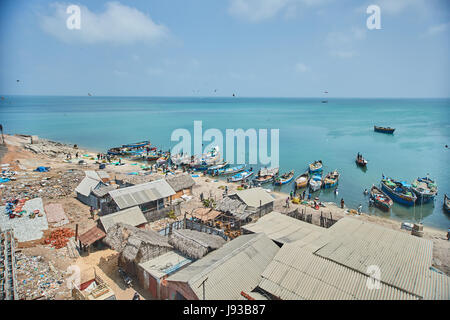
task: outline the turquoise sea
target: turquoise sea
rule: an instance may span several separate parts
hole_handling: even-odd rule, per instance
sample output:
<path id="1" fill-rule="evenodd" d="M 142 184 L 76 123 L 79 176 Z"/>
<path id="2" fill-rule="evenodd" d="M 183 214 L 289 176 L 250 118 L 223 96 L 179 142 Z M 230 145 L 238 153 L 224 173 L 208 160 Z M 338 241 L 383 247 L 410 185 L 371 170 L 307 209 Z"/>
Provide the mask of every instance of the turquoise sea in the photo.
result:
<path id="1" fill-rule="evenodd" d="M 203 130 L 214 128 L 220 129 L 225 136 L 225 129 L 280 129 L 280 166 L 282 172 L 294 169 L 297 175 L 305 171 L 309 163 L 319 159 L 323 160 L 325 172 L 337 169 L 341 172 L 338 197 L 330 190 L 319 192 L 320 200 L 339 202 L 341 196 L 349 208 L 356 208 L 361 202 L 364 211 L 373 214 L 387 216 L 403 221 L 413 221 L 422 217 L 425 225 L 445 229 L 450 228 L 450 217 L 442 209 L 444 193 L 450 194 L 450 149 L 444 147 L 450 144 L 450 99 L 345 99 L 329 98 L 329 104 L 321 103 L 321 98 L 175 98 L 141 97 L 55 97 L 33 96 L 5 96 L 5 100 L 0 101 L 0 121 L 6 133 L 35 134 L 49 139 L 78 145 L 95 150 L 105 151 L 110 147 L 150 139 L 153 144 L 166 150 L 176 144 L 169 139 L 173 129 L 184 128 L 192 132 L 194 119 L 203 121 Z M 388 176 L 411 182 L 414 178 L 426 176 L 427 172 L 438 182 L 439 192 L 434 203 L 408 208 L 395 204 L 390 214 L 368 207 L 368 199 L 362 191 L 379 182 L 383 173 Z M 357 167 L 354 160 L 357 152 L 361 152 L 369 162 L 366 172 Z M 397 128 L 394 135 L 373 132 L 373 124 Z M 292 185 L 283 186 L 283 191 L 290 192 Z"/>

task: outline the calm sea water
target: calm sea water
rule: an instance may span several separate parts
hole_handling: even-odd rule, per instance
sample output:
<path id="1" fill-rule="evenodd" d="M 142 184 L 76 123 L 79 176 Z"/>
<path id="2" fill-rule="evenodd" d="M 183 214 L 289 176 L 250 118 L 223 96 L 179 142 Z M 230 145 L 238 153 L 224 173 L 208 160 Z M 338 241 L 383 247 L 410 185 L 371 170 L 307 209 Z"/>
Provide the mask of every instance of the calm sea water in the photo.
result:
<path id="1" fill-rule="evenodd" d="M 167 150 L 176 143 L 169 141 L 173 129 L 184 128 L 193 131 L 193 120 L 203 120 L 203 129 L 218 128 L 225 134 L 225 129 L 250 128 L 280 129 L 280 164 L 282 172 L 294 169 L 297 175 L 305 171 L 310 162 L 320 159 L 324 161 L 325 173 L 337 168 L 341 173 L 338 198 L 331 190 L 320 191 L 320 200 L 339 202 L 342 196 L 348 207 L 355 208 L 361 203 L 364 211 L 401 220 L 413 221 L 422 216 L 425 225 L 445 229 L 450 228 L 450 217 L 442 209 L 444 193 L 450 194 L 450 150 L 443 147 L 450 142 L 450 99 L 329 99 L 329 104 L 322 104 L 320 98 L 308 99 L 258 98 L 156 98 L 126 97 L 53 97 L 7 96 L 0 104 L 0 121 L 3 125 L 6 133 L 35 134 L 50 139 L 79 145 L 96 150 L 105 150 L 112 146 L 149 139 L 153 144 Z M 388 176 L 411 182 L 415 178 L 428 174 L 438 182 L 439 193 L 434 203 L 408 208 L 395 204 L 390 214 L 368 207 L 368 199 L 362 191 L 379 182 L 383 173 Z M 394 136 L 373 132 L 373 124 L 396 127 Z M 357 151 L 370 161 L 365 172 L 357 167 L 354 161 Z M 282 191 L 290 192 L 292 185 L 283 186 Z"/>

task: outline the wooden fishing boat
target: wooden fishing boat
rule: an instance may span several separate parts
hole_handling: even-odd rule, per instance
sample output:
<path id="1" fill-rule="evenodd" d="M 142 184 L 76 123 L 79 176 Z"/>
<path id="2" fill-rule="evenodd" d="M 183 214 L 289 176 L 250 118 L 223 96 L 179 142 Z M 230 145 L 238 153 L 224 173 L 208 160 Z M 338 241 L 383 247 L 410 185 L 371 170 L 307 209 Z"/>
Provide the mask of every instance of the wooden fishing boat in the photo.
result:
<path id="1" fill-rule="evenodd" d="M 389 178 L 383 178 L 381 181 L 381 186 L 383 191 L 394 201 L 401 204 L 408 206 L 412 206 L 416 203 L 417 198 L 410 186 L 404 182 L 398 182 L 393 179 Z"/>
<path id="2" fill-rule="evenodd" d="M 149 149 L 151 145 L 150 141 L 143 141 L 141 142 L 124 145 L 120 147 L 116 147 L 110 148 L 107 152 L 107 154 L 117 156 L 134 156 L 138 155 L 139 156 L 142 152 L 143 154 L 148 147 Z"/>
<path id="3" fill-rule="evenodd" d="M 355 160 L 356 164 L 361 167 L 366 167 L 368 162 L 366 159 L 364 159 L 362 155 L 358 154 Z"/>
<path id="4" fill-rule="evenodd" d="M 385 133 L 389 134 L 393 134 L 395 130 L 395 128 L 388 127 L 384 127 L 374 126 L 374 131 L 377 132 Z"/>
<path id="5" fill-rule="evenodd" d="M 444 202 L 443 207 L 446 212 L 450 214 L 450 199 L 445 193 L 444 198 Z"/>
<path id="6" fill-rule="evenodd" d="M 281 185 L 286 184 L 292 181 L 294 177 L 294 170 L 289 171 L 291 172 L 286 173 L 274 179 L 274 184 L 277 185 Z"/>
<path id="7" fill-rule="evenodd" d="M 218 169 L 214 170 L 213 173 L 214 176 L 221 175 L 225 175 L 234 174 L 242 171 L 245 170 L 246 166 L 245 163 L 244 165 L 240 165 L 226 168 Z"/>
<path id="8" fill-rule="evenodd" d="M 328 188 L 332 188 L 336 186 L 337 186 L 340 175 L 338 171 L 336 169 L 335 171 L 328 173 L 323 180 L 323 188 L 327 189 Z"/>
<path id="9" fill-rule="evenodd" d="M 306 172 L 302 174 L 295 179 L 296 188 L 298 189 L 307 187 L 309 178 L 309 176 L 308 172 Z"/>
<path id="10" fill-rule="evenodd" d="M 170 159 L 170 154 L 166 154 L 157 159 L 157 161 L 156 161 L 158 165 L 162 165 L 167 164 L 169 159 Z"/>
<path id="11" fill-rule="evenodd" d="M 317 160 L 319 161 L 315 161 L 309 165 L 309 169 L 310 173 L 312 173 L 321 172 L 323 169 L 323 164 L 321 160 Z"/>
<path id="12" fill-rule="evenodd" d="M 322 184 L 322 176 L 319 172 L 319 174 L 314 174 L 309 180 L 309 187 L 311 192 L 313 192 L 317 191 L 321 188 Z"/>
<path id="13" fill-rule="evenodd" d="M 417 196 L 417 203 L 421 204 L 431 202 L 433 201 L 438 191 L 437 184 L 431 179 L 427 177 L 425 178 L 418 178 L 414 180 L 411 186 L 412 189 Z"/>
<path id="14" fill-rule="evenodd" d="M 224 161 L 226 162 L 223 162 L 223 163 L 208 167 L 207 172 L 207 173 L 211 174 L 216 170 L 222 169 L 227 167 L 228 166 L 228 162 Z"/>
<path id="15" fill-rule="evenodd" d="M 273 168 L 269 169 L 265 168 L 264 169 L 260 169 L 258 174 L 254 181 L 257 183 L 262 184 L 263 184 L 275 181 L 274 180 L 275 176 L 277 176 L 279 172 L 279 168 L 277 167 L 278 168 Z"/>
<path id="16" fill-rule="evenodd" d="M 229 178 L 228 179 L 229 182 L 236 182 L 243 181 L 250 177 L 254 174 L 254 172 L 249 170 L 245 170 L 245 171 L 238 173 Z"/>
<path id="17" fill-rule="evenodd" d="M 387 211 L 391 208 L 393 204 L 393 200 L 384 192 L 379 188 L 373 185 L 370 191 L 370 199 L 372 199 L 375 206 L 382 210 Z"/>

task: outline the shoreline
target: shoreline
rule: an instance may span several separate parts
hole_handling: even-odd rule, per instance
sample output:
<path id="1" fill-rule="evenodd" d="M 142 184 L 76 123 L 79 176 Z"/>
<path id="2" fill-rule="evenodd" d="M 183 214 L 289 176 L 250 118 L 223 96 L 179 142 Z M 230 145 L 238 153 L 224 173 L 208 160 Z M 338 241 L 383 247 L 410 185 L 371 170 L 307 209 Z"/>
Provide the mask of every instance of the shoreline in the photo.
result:
<path id="1" fill-rule="evenodd" d="M 39 142 L 34 145 L 49 145 L 59 147 L 63 150 L 58 155 L 63 154 L 63 151 L 71 151 L 72 154 L 79 152 L 81 156 L 79 159 L 84 159 L 83 154 L 88 154 L 95 158 L 98 153 L 103 153 L 106 151 L 101 151 L 95 150 L 78 145 L 77 144 L 78 149 L 73 148 L 74 144 L 70 144 L 63 142 L 56 141 L 45 138 L 39 138 Z M 384 221 L 391 224 L 397 224 L 401 225 L 404 221 L 390 217 L 391 218 L 370 214 L 366 212 L 361 212 L 358 216 L 362 216 L 376 218 L 377 220 Z M 353 210 L 357 211 L 357 209 L 344 206 L 344 209 L 341 209 L 338 203 L 327 201 L 329 202 L 323 202 L 326 206 L 325 208 L 321 207 L 318 211 L 324 211 L 328 208 L 333 208 L 333 211 L 340 210 L 344 211 L 349 210 Z M 197 172 L 199 176 L 207 179 L 216 180 L 225 185 L 228 185 L 229 189 L 233 189 L 239 185 L 231 182 L 227 182 L 226 179 L 221 179 L 218 177 L 213 177 L 205 175 L 201 172 Z M 441 228 L 424 224 L 423 225 L 424 231 L 426 229 L 433 233 L 438 232 L 447 232 L 447 228 Z M 279 198 L 284 200 L 289 197 L 289 193 L 280 191 L 271 190 L 270 193 L 275 195 Z M 14 138 L 27 139 L 23 137 L 29 135 L 15 134 L 13 135 L 5 134 L 5 142 Z M 4 153 L 0 153 L 0 163 L 4 163 L 3 159 L 9 154 L 11 148 L 8 149 L 8 142 L 5 145 L 7 149 Z M 125 164 L 135 163 L 144 164 L 144 162 L 138 161 L 132 161 L 125 158 L 121 160 Z M 125 173 L 123 169 L 116 173 L 122 174 Z M 291 201 L 290 206 L 296 206 Z M 64 163 L 67 165 L 75 163 Z M 263 184 L 262 189 L 270 189 L 268 188 L 264 188 Z M 23 139 L 20 143 L 24 143 Z M 305 205 L 297 205 L 303 207 Z M 18 146 L 13 144 L 16 148 Z M 37 155 L 40 152 L 36 152 Z"/>
<path id="2" fill-rule="evenodd" d="M 80 235 L 96 225 L 98 217 L 90 214 L 89 207 L 77 200 L 74 194 L 75 188 L 84 177 L 84 170 L 98 170 L 97 153 L 79 146 L 75 149 L 69 145 L 41 138 L 37 144 L 30 144 L 28 139 L 18 136 L 4 135 L 8 149 L 0 163 L 9 163 L 11 169 L 17 171 L 17 181 L 5 182 L 0 190 L 3 199 L 13 196 L 17 197 L 21 195 L 13 188 L 24 183 L 34 183 L 33 187 L 27 187 L 27 192 L 43 199 L 44 204 L 57 203 L 62 205 L 71 222 L 63 227 L 74 228 L 78 223 Z M 311 223 L 320 226 L 320 215 L 337 220 L 348 216 L 384 227 L 409 234 L 412 232 L 401 228 L 401 221 L 366 213 L 354 214 L 348 212 L 350 208 L 346 207 L 342 210 L 335 202 L 323 202 L 326 207 L 321 207 L 317 210 L 309 205 L 289 203 L 289 209 L 285 205 L 288 194 L 280 191 L 269 192 L 274 198 L 274 210 L 283 214 L 299 209 L 305 213 L 313 215 Z M 223 187 L 228 185 L 228 194 L 235 192 L 240 185 L 215 177 L 211 177 L 198 172 L 198 177 L 194 177 L 195 184 L 192 191 L 192 199 L 181 203 L 181 215 L 176 217 L 177 220 L 182 219 L 185 212 L 188 216 L 194 210 L 203 206 L 199 196 L 203 193 L 207 197 L 211 197 L 217 200 L 222 199 L 224 191 Z M 446 230 L 424 226 L 423 238 L 433 242 L 433 254 L 434 266 L 445 273 L 450 275 L 450 242 L 446 237 Z M 132 172 L 138 172 L 139 176 L 144 173 L 139 162 L 122 159 L 123 165 L 108 165 L 103 170 L 113 179 L 118 175 L 122 175 Z M 25 242 L 19 243 L 23 251 L 32 254 L 36 252 L 47 257 L 51 253 L 41 240 L 29 244 Z M 167 217 L 148 224 L 146 228 L 156 231 L 166 228 L 167 223 L 175 221 Z M 73 262 L 68 258 L 58 260 L 57 265 L 63 270 Z M 66 159 L 66 152 L 80 152 L 80 157 L 69 162 Z M 164 178 L 164 173 L 160 170 L 149 175 L 148 179 L 156 180 Z M 39 166 L 51 166 L 49 173 L 36 173 L 32 171 Z M 38 186 L 43 180 L 53 182 L 43 187 Z M 82 159 L 86 162 L 82 166 L 77 162 Z M 55 228 L 49 226 L 49 230 Z"/>

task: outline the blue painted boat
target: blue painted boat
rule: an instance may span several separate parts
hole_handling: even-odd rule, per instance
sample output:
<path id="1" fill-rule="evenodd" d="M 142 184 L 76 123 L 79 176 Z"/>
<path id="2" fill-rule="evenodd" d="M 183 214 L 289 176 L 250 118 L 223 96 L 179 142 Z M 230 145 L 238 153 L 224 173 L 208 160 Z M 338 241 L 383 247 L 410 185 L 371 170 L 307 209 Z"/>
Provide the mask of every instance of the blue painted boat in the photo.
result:
<path id="1" fill-rule="evenodd" d="M 245 180 L 253 175 L 254 173 L 253 171 L 245 170 L 245 171 L 238 173 L 229 178 L 228 179 L 229 182 L 237 182 Z"/>
<path id="2" fill-rule="evenodd" d="M 284 174 L 279 177 L 275 178 L 274 183 L 276 185 L 281 185 L 286 184 L 292 181 L 294 177 L 294 170 L 293 170 L 289 172 Z"/>
<path id="3" fill-rule="evenodd" d="M 410 185 L 405 182 L 398 182 L 393 179 L 389 178 L 383 178 L 381 181 L 381 186 L 383 191 L 395 202 L 408 206 L 413 206 L 417 200 L 417 196 L 414 193 Z"/>
<path id="4" fill-rule="evenodd" d="M 228 162 L 224 162 L 222 163 L 217 165 L 211 166 L 207 169 L 207 173 L 209 174 L 213 174 L 215 170 L 217 170 L 225 168 L 228 166 Z"/>
<path id="5" fill-rule="evenodd" d="M 225 175 L 234 174 L 242 171 L 245 170 L 246 165 L 244 164 L 245 165 L 240 165 L 232 167 L 225 168 L 214 170 L 213 174 L 214 176 L 221 175 Z"/>
<path id="6" fill-rule="evenodd" d="M 310 173 L 322 172 L 323 168 L 323 164 L 321 160 L 317 160 L 319 161 L 315 161 L 309 165 L 309 169 Z"/>
<path id="7" fill-rule="evenodd" d="M 322 184 L 322 175 L 319 173 L 315 173 L 309 180 L 309 184 L 310 192 L 314 192 L 319 190 L 321 188 Z"/>
<path id="8" fill-rule="evenodd" d="M 445 193 L 444 198 L 444 202 L 443 207 L 445 211 L 445 212 L 450 214 L 450 199 Z"/>
<path id="9" fill-rule="evenodd" d="M 438 190 L 437 185 L 433 180 L 427 177 L 425 178 L 417 178 L 412 184 L 412 189 L 417 196 L 417 203 L 420 204 L 431 202 L 433 201 L 436 195 Z"/>
<path id="10" fill-rule="evenodd" d="M 335 171 L 328 173 L 323 180 L 323 189 L 332 188 L 338 185 L 338 181 L 340 176 L 339 172 L 336 169 Z"/>

